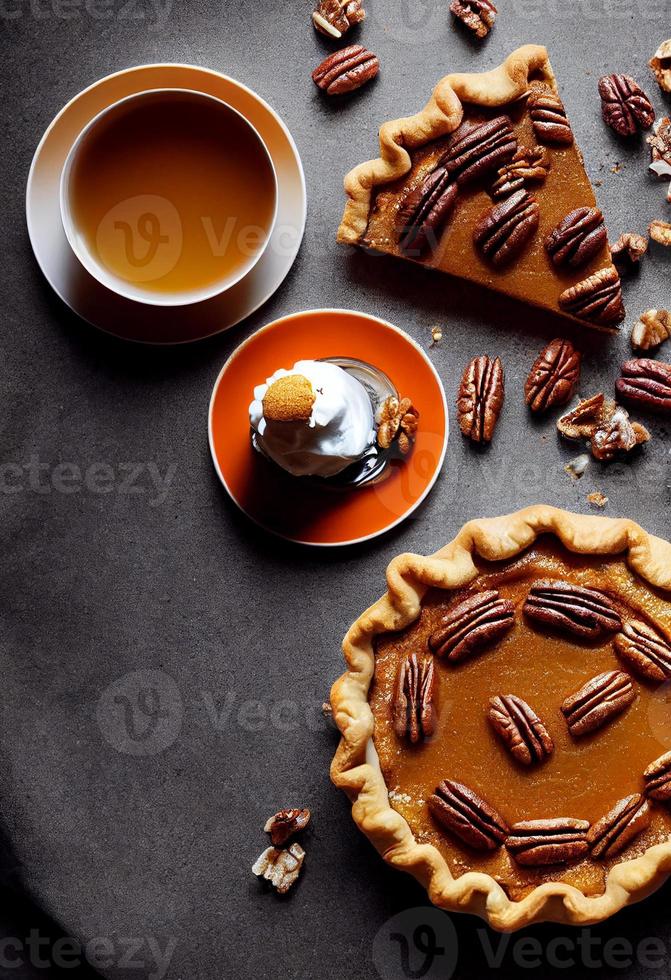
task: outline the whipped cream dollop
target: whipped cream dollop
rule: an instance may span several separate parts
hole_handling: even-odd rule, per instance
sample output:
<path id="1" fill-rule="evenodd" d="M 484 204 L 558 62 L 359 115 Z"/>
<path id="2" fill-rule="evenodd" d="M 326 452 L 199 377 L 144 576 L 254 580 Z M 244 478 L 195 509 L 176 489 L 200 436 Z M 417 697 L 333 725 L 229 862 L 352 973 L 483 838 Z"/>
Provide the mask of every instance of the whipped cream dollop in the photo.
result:
<path id="1" fill-rule="evenodd" d="M 320 361 L 302 360 L 295 363 L 291 370 L 280 369 L 254 389 L 254 398 L 248 410 L 257 448 L 285 470 L 296 476 L 334 477 L 362 456 L 375 439 L 373 410 L 369 396 L 361 383 L 336 364 Z M 309 381 L 314 397 L 309 418 L 279 421 L 265 418 L 263 402 L 268 390 L 275 381 L 292 375 L 299 375 Z"/>

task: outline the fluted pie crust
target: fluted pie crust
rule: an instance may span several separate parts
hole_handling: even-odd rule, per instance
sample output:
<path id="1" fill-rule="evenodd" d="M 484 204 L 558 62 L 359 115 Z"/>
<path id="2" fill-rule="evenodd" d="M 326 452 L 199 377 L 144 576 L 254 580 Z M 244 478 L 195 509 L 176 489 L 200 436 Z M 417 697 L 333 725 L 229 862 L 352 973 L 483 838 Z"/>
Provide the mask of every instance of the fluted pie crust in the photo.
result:
<path id="1" fill-rule="evenodd" d="M 374 743 L 375 719 L 370 700 L 376 661 L 376 645 L 383 635 L 406 630 L 418 621 L 428 595 L 436 590 L 459 591 L 479 577 L 483 564 L 510 562 L 548 541 L 576 556 L 594 556 L 594 565 L 618 558 L 655 597 L 671 591 L 671 544 L 651 535 L 630 520 L 578 515 L 541 504 L 500 518 L 475 520 L 466 524 L 452 542 L 430 557 L 402 554 L 391 562 L 387 571 L 387 593 L 355 621 L 342 643 L 348 670 L 334 685 L 331 694 L 333 715 L 342 737 L 331 768 L 332 781 L 350 796 L 354 821 L 389 864 L 412 874 L 427 890 L 432 903 L 444 909 L 479 914 L 496 930 L 516 930 L 534 922 L 551 921 L 577 925 L 599 922 L 658 888 L 671 873 L 671 838 L 662 840 L 632 858 L 625 850 L 621 862 L 614 861 L 608 867 L 603 890 L 592 895 L 565 881 L 547 880 L 515 897 L 488 872 L 465 869 L 455 877 L 441 849 L 431 843 L 418 842 L 404 816 L 392 804 Z M 447 774 L 435 773 L 436 784 Z"/>

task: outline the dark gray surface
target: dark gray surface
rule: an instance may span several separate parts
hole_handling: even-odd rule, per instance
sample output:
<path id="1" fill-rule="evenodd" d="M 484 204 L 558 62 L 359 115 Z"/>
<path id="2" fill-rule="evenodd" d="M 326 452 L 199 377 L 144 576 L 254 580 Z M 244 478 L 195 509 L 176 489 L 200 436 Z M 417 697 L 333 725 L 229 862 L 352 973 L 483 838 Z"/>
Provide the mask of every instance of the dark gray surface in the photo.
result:
<path id="1" fill-rule="evenodd" d="M 329 47 L 311 32 L 308 2 L 175 2 L 159 25 L 146 0 L 93 5 L 91 0 L 8 0 L 2 11 L 3 141 L 0 153 L 5 240 L 1 270 L 4 308 L 2 462 L 42 464 L 40 493 L 26 475 L 21 492 L 0 494 L 2 721 L 0 804 L 13 879 L 68 936 L 113 942 L 96 948 L 110 976 L 157 976 L 151 942 L 172 951 L 168 977 L 376 977 L 372 940 L 393 914 L 426 903 L 419 886 L 386 868 L 350 821 L 347 802 L 327 781 L 335 735 L 321 723 L 317 709 L 342 666 L 338 643 L 351 620 L 382 591 L 385 563 L 400 550 L 433 551 L 470 518 L 546 501 L 587 513 L 586 493 L 597 488 L 609 495 L 608 515 L 629 515 L 660 535 L 669 535 L 669 426 L 653 420 L 654 441 L 631 465 L 595 466 L 574 486 L 562 470 L 574 451 L 558 444 L 552 427 L 529 422 L 521 395 L 522 380 L 542 342 L 561 328 L 528 310 L 501 302 L 496 307 L 440 278 L 336 247 L 334 237 L 342 206 L 341 177 L 351 165 L 375 154 L 378 123 L 419 108 L 445 70 L 491 68 L 521 42 L 547 43 L 567 107 L 614 236 L 668 212 L 662 187 L 646 177 L 644 149 L 623 147 L 601 124 L 595 81 L 605 71 L 628 71 L 644 84 L 660 113 L 665 107 L 645 63 L 671 25 L 668 1 L 504 0 L 492 37 L 479 48 L 452 27 L 445 0 L 372 0 L 361 37 L 382 59 L 380 79 L 341 106 L 323 102 L 308 75 Z M 24 185 L 33 149 L 55 112 L 81 88 L 110 71 L 153 60 L 189 61 L 225 71 L 252 86 L 284 116 L 304 159 L 310 207 L 306 240 L 287 282 L 261 311 L 233 332 L 188 350 L 146 350 L 111 342 L 71 316 L 51 293 L 33 262 L 24 225 Z M 228 505 L 212 471 L 205 437 L 210 388 L 225 357 L 251 331 L 279 314 L 326 304 L 383 314 L 427 346 L 431 323 L 442 323 L 446 339 L 431 354 L 453 404 L 458 375 L 469 357 L 483 352 L 504 357 L 509 396 L 493 449 L 476 454 L 453 432 L 444 473 L 423 510 L 394 534 L 360 549 L 323 554 L 295 549 L 256 532 Z M 589 933 L 596 943 L 590 955 L 573 946 L 578 975 L 669 975 L 668 889 Z M 304 878 L 287 902 L 261 892 L 249 867 L 266 842 L 260 826 L 277 804 L 308 804 L 316 813 Z M 655 246 L 627 291 L 629 318 L 649 306 L 670 305 L 669 257 Z M 583 390 L 610 389 L 629 336 L 576 338 L 586 353 Z M 487 970 L 487 934 L 477 922 L 453 916 L 459 940 L 457 977 L 474 978 Z M 111 492 L 57 490 L 61 463 L 112 466 Z M 519 946 L 510 945 L 500 975 L 566 975 L 558 966 L 523 970 Z M 382 935 L 375 949 L 383 978 L 401 976 L 396 944 Z M 577 940 L 569 929 L 534 929 L 546 964 L 556 936 Z M 174 475 L 164 500 L 151 492 L 148 464 Z M 123 465 L 143 464 L 139 493 L 123 492 Z M 136 743 L 124 742 L 124 704 L 135 702 Z M 135 970 L 121 961 L 128 936 L 143 947 Z M 606 940 L 625 936 L 636 945 L 633 967 L 619 947 L 604 947 Z M 137 692 L 154 687 L 166 717 L 147 719 L 153 706 Z M 644 960 L 646 937 L 662 940 L 661 959 Z M 5 931 L 21 938 L 34 918 L 10 922 Z M 414 923 L 406 917 L 398 928 L 411 936 Z"/>

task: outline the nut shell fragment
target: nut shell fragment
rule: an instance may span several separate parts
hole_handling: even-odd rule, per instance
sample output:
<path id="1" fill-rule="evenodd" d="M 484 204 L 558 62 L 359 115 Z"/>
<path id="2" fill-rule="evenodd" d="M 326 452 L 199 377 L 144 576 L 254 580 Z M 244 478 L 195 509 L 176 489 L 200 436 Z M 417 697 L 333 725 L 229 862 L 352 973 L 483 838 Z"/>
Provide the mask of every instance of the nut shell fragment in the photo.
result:
<path id="1" fill-rule="evenodd" d="M 640 350 L 649 350 L 657 347 L 671 336 L 671 312 L 664 310 L 650 309 L 642 314 L 632 329 L 631 340 L 632 348 Z"/>
<path id="2" fill-rule="evenodd" d="M 671 39 L 667 39 L 659 47 L 648 63 L 660 87 L 664 92 L 671 93 Z"/>

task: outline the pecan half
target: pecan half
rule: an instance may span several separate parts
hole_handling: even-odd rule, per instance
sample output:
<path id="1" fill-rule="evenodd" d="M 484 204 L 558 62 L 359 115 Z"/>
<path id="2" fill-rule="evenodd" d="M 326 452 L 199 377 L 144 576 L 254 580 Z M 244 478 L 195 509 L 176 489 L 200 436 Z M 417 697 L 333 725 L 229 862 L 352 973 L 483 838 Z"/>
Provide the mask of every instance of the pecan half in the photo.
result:
<path id="1" fill-rule="evenodd" d="M 503 367 L 498 357 L 493 361 L 487 356 L 481 356 L 473 359 L 465 369 L 459 388 L 457 404 L 459 426 L 463 435 L 475 443 L 490 443 L 503 406 L 505 389 Z"/>
<path id="2" fill-rule="evenodd" d="M 528 766 L 539 763 L 550 757 L 554 750 L 554 744 L 542 721 L 529 705 L 522 699 L 514 695 L 502 695 L 490 699 L 490 707 L 488 717 L 490 723 L 512 756 L 523 765 Z"/>
<path id="3" fill-rule="evenodd" d="M 339 39 L 353 26 L 363 21 L 366 15 L 360 0 L 319 0 L 312 16 L 313 25 L 317 31 L 332 38 Z"/>
<path id="4" fill-rule="evenodd" d="M 512 193 L 523 188 L 530 182 L 542 183 L 546 178 L 551 164 L 550 155 L 544 147 L 536 146 L 530 149 L 520 145 L 510 162 L 499 169 L 496 179 L 490 190 L 491 196 L 496 199 L 507 197 Z"/>
<path id="5" fill-rule="evenodd" d="M 610 246 L 611 256 L 614 263 L 621 271 L 632 271 L 637 268 L 643 255 L 647 252 L 648 246 L 648 239 L 636 233 L 628 232 L 622 234 L 615 243 Z"/>
<path id="6" fill-rule="evenodd" d="M 607 241 L 607 234 L 603 216 L 598 208 L 581 207 L 569 213 L 553 230 L 545 239 L 545 247 L 555 266 L 575 268 L 583 266 L 602 250 Z"/>
<path id="7" fill-rule="evenodd" d="M 548 344 L 538 356 L 532 367 L 525 384 L 525 402 L 533 412 L 542 412 L 554 407 L 566 404 L 574 394 L 580 379 L 581 355 L 568 340 L 557 338 Z"/>
<path id="8" fill-rule="evenodd" d="M 464 123 L 451 136 L 445 152 L 439 160 L 439 166 L 444 166 L 461 186 L 485 176 L 498 169 L 513 156 L 517 149 L 517 140 L 509 117 L 504 115 L 479 124 Z"/>
<path id="9" fill-rule="evenodd" d="M 616 390 L 619 396 L 627 401 L 636 403 L 646 408 L 665 413 L 671 412 L 671 364 L 647 358 L 636 358 L 625 362 L 621 369 L 621 376 L 616 382 Z"/>
<path id="10" fill-rule="evenodd" d="M 355 44 L 342 49 L 331 54 L 312 72 L 312 78 L 316 85 L 329 96 L 347 94 L 359 88 L 377 76 L 380 67 L 379 60 L 374 54 L 361 45 Z"/>
<path id="11" fill-rule="evenodd" d="M 599 80 L 598 87 L 602 105 L 602 115 L 605 123 L 618 134 L 625 137 L 634 135 L 642 129 L 649 129 L 655 118 L 654 109 L 648 97 L 632 77 L 624 74 L 613 74 L 604 76 Z"/>
<path id="12" fill-rule="evenodd" d="M 413 653 L 401 662 L 397 676 L 392 707 L 392 712 L 394 731 L 399 738 L 408 738 L 412 745 L 431 737 L 435 731 L 434 684 L 434 662 L 431 656 L 420 659 Z"/>
<path id="13" fill-rule="evenodd" d="M 641 833 L 650 825 L 652 817 L 649 802 L 640 794 L 634 794 L 619 801 L 611 811 L 591 827 L 586 839 L 595 858 L 605 859 L 621 852 Z"/>
<path id="14" fill-rule="evenodd" d="M 474 243 L 491 263 L 497 267 L 507 264 L 519 256 L 539 226 L 540 210 L 535 199 L 523 189 L 514 193 L 505 200 L 483 213 L 476 223 L 473 233 Z"/>
<path id="15" fill-rule="evenodd" d="M 527 102 L 530 117 L 536 137 L 543 143 L 558 145 L 571 145 L 574 140 L 572 131 L 561 99 L 551 91 L 541 88 L 532 89 Z"/>
<path id="16" fill-rule="evenodd" d="M 563 864 L 580 859 L 588 853 L 587 833 L 590 827 L 589 821 L 560 817 L 551 819 L 525 821 L 514 824 L 506 841 L 506 846 L 518 864 L 525 866 L 537 866 Z"/>
<path id="17" fill-rule="evenodd" d="M 667 39 L 659 47 L 649 62 L 650 69 L 651 68 L 659 86 L 664 92 L 671 93 L 671 39 Z"/>
<path id="18" fill-rule="evenodd" d="M 561 709 L 566 719 L 570 734 L 576 739 L 592 733 L 619 715 L 636 700 L 636 691 L 632 681 L 628 674 L 618 670 L 599 674 L 585 684 L 562 704 Z"/>
<path id="19" fill-rule="evenodd" d="M 667 752 L 661 756 L 647 767 L 644 773 L 645 787 L 645 792 L 648 797 L 655 800 L 666 802 L 671 800 L 671 752 Z"/>
<path id="20" fill-rule="evenodd" d="M 428 644 L 431 651 L 453 663 L 461 661 L 480 652 L 506 634 L 514 626 L 514 606 L 510 601 L 502 599 L 497 589 L 472 594 L 447 612 L 441 621 L 439 628 L 430 636 Z"/>
<path id="21" fill-rule="evenodd" d="M 269 834 L 273 845 L 281 846 L 294 835 L 305 829 L 310 821 L 311 814 L 309 809 L 286 808 L 279 811 L 267 820 L 263 830 Z"/>
<path id="22" fill-rule="evenodd" d="M 648 350 L 659 346 L 671 336 L 671 312 L 664 310 L 650 309 L 642 314 L 632 329 L 631 340 L 632 347 L 641 350 Z"/>
<path id="23" fill-rule="evenodd" d="M 539 580 L 532 585 L 523 607 L 524 614 L 531 620 L 552 628 L 566 634 L 588 640 L 596 640 L 621 628 L 621 619 L 610 599 L 606 595 L 599 591 L 559 580 Z"/>
<path id="24" fill-rule="evenodd" d="M 298 843 L 294 843 L 286 850 L 273 847 L 267 848 L 259 857 L 252 868 L 252 872 L 270 883 L 279 894 L 286 894 L 298 878 L 305 858 L 305 851 Z"/>
<path id="25" fill-rule="evenodd" d="M 624 624 L 623 630 L 614 639 L 614 645 L 617 653 L 630 669 L 641 676 L 653 681 L 662 682 L 671 678 L 671 646 L 667 640 L 644 623 L 633 620 Z"/>
<path id="26" fill-rule="evenodd" d="M 499 847 L 506 838 L 509 832 L 507 824 L 497 811 L 465 785 L 448 779 L 439 784 L 434 793 L 428 800 L 429 809 L 437 821 L 452 834 L 475 850 L 484 851 L 492 851 Z"/>
<path id="27" fill-rule="evenodd" d="M 430 174 L 414 189 L 402 201 L 398 214 L 398 223 L 400 235 L 400 246 L 406 255 L 419 255 L 428 244 L 434 249 L 438 243 L 439 236 L 454 206 L 457 195 L 457 183 L 450 184 L 450 175 L 444 167 L 439 167 Z"/>
<path id="28" fill-rule="evenodd" d="M 496 19 L 497 9 L 491 0 L 451 0 L 450 11 L 457 18 L 478 38 L 484 38 L 490 31 Z"/>
<path id="29" fill-rule="evenodd" d="M 559 306 L 565 312 L 573 316 L 595 324 L 611 328 L 623 321 L 625 315 L 620 278 L 614 265 L 601 270 L 562 292 L 559 298 Z"/>

